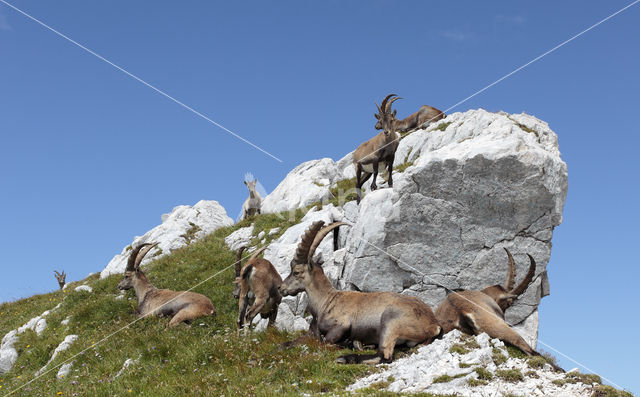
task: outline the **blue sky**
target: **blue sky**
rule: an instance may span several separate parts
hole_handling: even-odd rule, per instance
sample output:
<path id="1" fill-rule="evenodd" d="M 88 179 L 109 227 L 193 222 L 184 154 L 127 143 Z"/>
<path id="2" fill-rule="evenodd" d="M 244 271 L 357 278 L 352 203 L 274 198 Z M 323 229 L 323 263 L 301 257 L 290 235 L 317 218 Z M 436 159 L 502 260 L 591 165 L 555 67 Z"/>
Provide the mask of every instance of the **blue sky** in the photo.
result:
<path id="1" fill-rule="evenodd" d="M 40 2 L 15 0 L 13 4 L 282 159 L 279 163 L 0 3 L 0 208 L 4 209 L 0 231 L 0 302 L 57 289 L 52 269 L 65 269 L 73 281 L 100 269 L 134 237 L 159 224 L 161 214 L 180 204 L 193 204 L 202 199 L 217 199 L 234 218 L 247 194 L 242 178 L 245 172 L 253 172 L 270 192 L 292 168 L 303 161 L 324 157 L 338 159 L 373 134 L 375 103 L 392 91 L 406 98 L 395 103 L 401 116 L 424 104 L 447 108 L 631 2 L 542 1 L 534 3 L 503 1 L 484 3 L 472 1 L 427 3 L 422 1 L 316 2 L 88 2 L 72 1 Z M 569 189 L 562 225 L 555 230 L 549 271 L 552 294 L 541 305 L 540 339 L 619 385 L 638 393 L 640 385 L 636 372 L 640 346 L 637 341 L 639 293 L 635 283 L 638 278 L 637 225 L 640 220 L 638 170 L 640 79 L 640 8 L 640 3 L 451 111 L 483 107 L 489 111 L 526 112 L 547 121 L 559 137 L 561 154 L 569 169 Z M 560 363 L 567 369 L 576 366 L 560 356 Z"/>

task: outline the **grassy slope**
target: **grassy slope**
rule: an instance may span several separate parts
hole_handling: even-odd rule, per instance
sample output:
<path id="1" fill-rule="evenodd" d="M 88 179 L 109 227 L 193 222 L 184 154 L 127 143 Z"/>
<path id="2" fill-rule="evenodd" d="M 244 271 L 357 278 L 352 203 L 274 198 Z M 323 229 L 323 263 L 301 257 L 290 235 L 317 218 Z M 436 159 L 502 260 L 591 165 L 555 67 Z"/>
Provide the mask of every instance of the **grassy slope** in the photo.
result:
<path id="1" fill-rule="evenodd" d="M 11 372 L 0 376 L 0 390 L 3 394 L 13 390 L 34 378 L 34 373 L 48 361 L 57 345 L 69 334 L 78 334 L 80 338 L 70 349 L 59 356 L 50 368 L 88 348 L 86 352 L 76 357 L 70 374 L 63 380 L 56 379 L 57 368 L 16 392 L 15 395 L 73 395 L 121 395 L 130 393 L 152 395 L 208 394 L 217 395 L 266 395 L 276 393 L 340 391 L 353 380 L 372 369 L 360 366 L 341 366 L 332 362 L 340 350 L 322 346 L 315 342 L 286 350 L 279 350 L 279 344 L 296 336 L 275 330 L 238 336 L 236 330 L 237 303 L 232 297 L 233 266 L 193 290 L 211 298 L 218 312 L 217 316 L 199 319 L 190 324 L 167 330 L 168 318 L 145 318 L 122 330 L 128 324 L 136 319 L 136 301 L 133 291 L 126 292 L 125 299 L 115 300 L 120 276 L 115 275 L 101 280 L 96 275 L 83 280 L 93 287 L 93 293 L 73 291 L 74 284 L 65 291 L 58 291 L 0 305 L 0 337 L 62 301 L 62 306 L 47 317 L 48 326 L 40 337 L 28 330 L 15 346 L 20 355 Z M 237 225 L 221 229 L 201 240 L 156 261 L 147 268 L 148 277 L 156 286 L 186 289 L 231 265 L 235 259 L 235 253 L 228 250 L 223 238 L 238 228 L 250 224 L 246 221 Z M 276 238 L 290 226 L 298 222 L 303 214 L 300 210 L 293 220 L 283 220 L 275 215 L 262 215 L 254 219 L 256 232 L 278 226 L 283 229 L 271 239 Z M 139 359 L 118 378 L 114 378 L 127 358 Z M 67 315 L 71 318 L 68 326 L 59 324 Z M 98 342 L 115 332 L 119 332 L 102 343 Z"/>

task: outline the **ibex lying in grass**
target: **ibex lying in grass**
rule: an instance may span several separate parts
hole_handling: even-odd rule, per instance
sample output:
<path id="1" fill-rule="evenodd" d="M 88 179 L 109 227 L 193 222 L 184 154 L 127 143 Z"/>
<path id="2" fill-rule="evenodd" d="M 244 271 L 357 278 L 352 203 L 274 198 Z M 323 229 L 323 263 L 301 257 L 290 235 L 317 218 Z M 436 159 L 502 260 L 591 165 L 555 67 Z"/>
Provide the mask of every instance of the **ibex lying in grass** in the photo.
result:
<path id="1" fill-rule="evenodd" d="M 395 120 L 395 129 L 399 132 L 410 132 L 418 129 L 427 127 L 432 123 L 447 117 L 442 111 L 433 107 L 426 105 L 422 105 L 418 111 L 402 120 Z M 378 130 L 383 129 L 379 114 L 373 114 L 378 120 L 374 128 Z M 395 117 L 396 112 L 395 111 L 391 114 Z"/>
<path id="2" fill-rule="evenodd" d="M 236 287 L 233 294 L 235 299 L 239 299 L 239 305 L 238 328 L 240 329 L 246 326 L 250 326 L 253 319 L 259 313 L 262 318 L 269 318 L 268 326 L 273 326 L 277 317 L 278 307 L 282 299 L 278 289 L 282 283 L 282 279 L 270 261 L 257 257 L 266 247 L 256 251 L 248 260 L 244 267 L 240 270 L 239 266 L 245 246 L 238 249 L 236 265 Z M 251 306 L 247 313 L 247 309 L 250 304 Z"/>
<path id="3" fill-rule="evenodd" d="M 245 201 L 242 208 L 242 214 L 241 219 L 245 219 L 251 216 L 261 213 L 261 198 L 260 194 L 256 190 L 257 178 L 252 181 L 244 181 L 244 184 L 248 187 L 249 191 L 249 197 Z"/>
<path id="4" fill-rule="evenodd" d="M 519 348 L 528 355 L 540 355 L 534 349 L 530 347 L 524 339 L 504 321 L 504 310 L 511 306 L 514 300 L 527 289 L 533 278 L 535 272 L 536 264 L 532 256 L 528 254 L 530 261 L 530 266 L 527 274 L 518 286 L 514 288 L 515 274 L 515 264 L 511 253 L 505 248 L 509 262 L 509 268 L 504 285 L 496 285 L 487 287 L 480 291 L 466 290 L 451 293 L 437 308 L 435 312 L 437 318 L 445 333 L 457 329 L 468 334 L 475 335 L 485 332 L 490 336 L 501 340 Z"/>
<path id="5" fill-rule="evenodd" d="M 388 187 L 393 187 L 392 173 L 394 160 L 399 141 L 395 125 L 395 110 L 392 114 L 390 111 L 392 103 L 398 99 L 396 94 L 390 94 L 384 98 L 380 106 L 377 105 L 379 113 L 379 122 L 383 131 L 371 139 L 361 144 L 353 153 L 353 162 L 356 173 L 356 180 L 357 202 L 359 203 L 361 199 L 361 187 L 373 174 L 373 180 L 371 184 L 371 190 L 377 189 L 376 180 L 380 164 L 386 170 Z M 396 98 L 389 100 L 392 96 L 396 96 Z"/>
<path id="6" fill-rule="evenodd" d="M 54 275 L 58 282 L 60 290 L 61 289 L 63 289 L 66 283 L 66 274 L 64 271 L 61 273 L 57 272 L 59 271 L 54 270 Z"/>
<path id="7" fill-rule="evenodd" d="M 422 342 L 430 342 L 441 333 L 441 329 L 431 308 L 417 298 L 389 292 L 375 292 L 341 291 L 334 289 L 331 283 L 324 273 L 322 267 L 312 260 L 314 252 L 327 233 L 345 223 L 336 221 L 323 229 L 324 221 L 316 221 L 304 234 L 291 263 L 291 273 L 284 281 L 280 289 L 282 296 L 295 295 L 303 291 L 307 293 L 309 300 L 307 309 L 313 317 L 311 331 L 320 339 L 333 344 L 348 340 L 357 340 L 364 344 L 378 344 L 378 355 L 346 355 L 337 360 L 341 363 L 364 363 L 373 364 L 392 361 L 395 344 L 407 343 L 410 347 Z"/>
<path id="8" fill-rule="evenodd" d="M 145 255 L 157 244 L 144 243 L 132 249 L 124 276 L 118 285 L 119 290 L 134 289 L 138 300 L 138 312 L 140 316 L 155 315 L 172 316 L 168 327 L 173 327 L 183 322 L 187 322 L 201 316 L 215 315 L 216 311 L 209 298 L 199 293 L 158 289 L 151 284 L 144 273 L 140 269 L 140 264 Z"/>

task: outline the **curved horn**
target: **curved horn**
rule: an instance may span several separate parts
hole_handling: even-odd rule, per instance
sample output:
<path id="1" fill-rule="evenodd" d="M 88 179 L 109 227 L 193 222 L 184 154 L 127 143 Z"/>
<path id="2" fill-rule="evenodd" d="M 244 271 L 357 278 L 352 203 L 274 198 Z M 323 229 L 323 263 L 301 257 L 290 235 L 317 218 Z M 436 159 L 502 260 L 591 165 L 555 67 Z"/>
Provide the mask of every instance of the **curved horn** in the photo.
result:
<path id="1" fill-rule="evenodd" d="M 507 254 L 508 258 L 508 262 L 509 269 L 508 267 L 507 277 L 503 287 L 506 291 L 510 291 L 513 289 L 515 281 L 515 263 L 512 255 L 507 248 L 504 248 Z"/>
<path id="2" fill-rule="evenodd" d="M 531 282 L 535 273 L 536 263 L 533 257 L 529 253 L 528 255 L 530 260 L 530 264 L 529 269 L 525 277 L 517 287 L 509 292 L 517 296 L 523 293 Z"/>
<path id="3" fill-rule="evenodd" d="M 397 96 L 397 94 L 388 94 L 383 100 L 380 107 L 381 109 L 380 113 L 382 114 L 383 113 L 387 111 L 386 108 L 387 101 L 388 101 L 390 97 Z"/>
<path id="4" fill-rule="evenodd" d="M 137 270 L 139 267 L 141 262 L 147 253 L 159 243 L 152 243 L 154 244 L 146 243 L 138 247 L 138 252 L 135 258 L 134 267 Z"/>
<path id="5" fill-rule="evenodd" d="M 297 247 L 294 259 L 294 263 L 301 264 L 308 263 L 307 261 L 309 249 L 313 242 L 315 237 L 318 232 L 322 227 L 324 225 L 324 221 L 316 221 L 310 226 L 302 237 L 301 241 Z"/>
<path id="6" fill-rule="evenodd" d="M 332 230 L 342 225 L 349 225 L 344 222 L 335 222 L 321 229 L 315 236 L 312 244 L 309 250 L 307 257 L 307 263 L 311 263 L 314 254 L 316 249 L 322 241 L 327 234 Z"/>
<path id="7" fill-rule="evenodd" d="M 247 248 L 244 246 L 238 249 L 236 257 L 236 262 L 234 263 L 235 271 L 235 278 L 240 277 L 240 273 L 242 265 L 242 255 L 244 251 Z"/>
<path id="8" fill-rule="evenodd" d="M 131 271 L 135 270 L 135 260 L 139 252 L 144 246 L 149 245 L 151 244 L 147 243 L 144 243 L 132 249 L 132 250 L 128 259 L 126 270 L 127 271 Z"/>
<path id="9" fill-rule="evenodd" d="M 394 97 L 387 103 L 387 107 L 386 111 L 389 112 L 390 112 L 392 104 L 397 100 L 402 99 L 401 97 Z"/>
<path id="10" fill-rule="evenodd" d="M 249 259 L 248 262 L 254 259 L 261 253 L 266 250 L 267 246 L 265 246 L 255 251 Z"/>

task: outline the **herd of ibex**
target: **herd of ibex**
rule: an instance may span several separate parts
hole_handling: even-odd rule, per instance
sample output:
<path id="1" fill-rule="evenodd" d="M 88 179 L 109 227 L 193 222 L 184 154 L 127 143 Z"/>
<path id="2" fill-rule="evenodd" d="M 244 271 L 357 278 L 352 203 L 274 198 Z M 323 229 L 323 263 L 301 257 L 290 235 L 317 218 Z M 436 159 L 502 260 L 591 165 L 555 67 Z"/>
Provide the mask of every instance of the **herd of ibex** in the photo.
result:
<path id="1" fill-rule="evenodd" d="M 316 249 L 329 232 L 334 231 L 334 239 L 339 227 L 347 224 L 343 222 L 335 222 L 327 226 L 321 220 L 312 224 L 302 236 L 290 265 L 290 274 L 283 280 L 270 261 L 258 257 L 266 248 L 257 249 L 242 267 L 243 246 L 237 251 L 233 297 L 238 300 L 238 329 L 248 330 L 257 314 L 268 319 L 268 326 L 274 326 L 282 297 L 306 292 L 308 299 L 307 311 L 311 314 L 310 336 L 329 344 L 377 345 L 378 351 L 375 355 L 353 354 L 340 357 L 337 361 L 341 363 L 364 363 L 373 364 L 392 361 L 396 345 L 414 346 L 421 343 L 428 343 L 454 329 L 473 335 L 484 333 L 517 347 L 529 356 L 539 354 L 515 331 L 504 321 L 504 312 L 528 287 L 534 277 L 536 266 L 534 258 L 529 255 L 530 265 L 525 278 L 515 287 L 515 264 L 512 254 L 505 248 L 508 261 L 507 277 L 504 284 L 489 286 L 481 290 L 452 291 L 434 311 L 420 299 L 392 292 L 337 291 L 325 275 L 321 264 L 312 259 Z M 393 93 L 383 99 L 375 116 L 378 121 L 374 128 L 383 130 L 378 135 L 360 145 L 353 154 L 353 162 L 356 173 L 357 199 L 360 203 L 362 185 L 373 175 L 371 190 L 376 190 L 376 179 L 380 165 L 387 172 L 386 178 L 389 188 L 393 186 L 392 172 L 395 152 L 400 140 L 398 133 L 416 130 L 445 117 L 444 112 L 429 106 L 422 106 L 419 111 L 402 120 L 395 119 L 396 111 L 391 109 L 393 103 L 400 98 Z M 141 260 L 156 244 L 145 243 L 132 248 L 124 277 L 117 286 L 122 290 L 134 288 L 138 301 L 139 316 L 156 315 L 172 316 L 168 326 L 215 314 L 213 303 L 204 295 L 186 291 L 180 292 L 155 288 L 140 269 Z M 245 182 L 251 194 L 242 207 L 242 219 L 260 214 L 261 198 L 255 189 L 256 180 Z M 62 289 L 65 282 L 65 274 L 55 273 Z"/>

